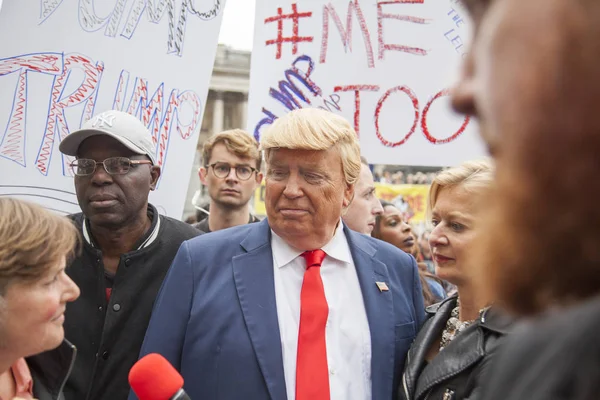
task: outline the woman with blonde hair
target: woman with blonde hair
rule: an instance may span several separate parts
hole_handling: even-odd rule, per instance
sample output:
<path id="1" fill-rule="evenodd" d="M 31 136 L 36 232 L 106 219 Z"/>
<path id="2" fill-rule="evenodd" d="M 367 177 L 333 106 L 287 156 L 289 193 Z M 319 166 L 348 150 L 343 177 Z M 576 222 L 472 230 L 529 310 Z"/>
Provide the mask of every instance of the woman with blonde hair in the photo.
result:
<path id="1" fill-rule="evenodd" d="M 492 183 L 493 169 L 487 160 L 466 162 L 459 166 L 442 171 L 437 175 L 430 188 L 427 213 L 433 226 L 429 239 L 437 276 L 457 286 L 457 293 L 438 304 L 427 308 L 428 319 L 423 326 L 409 351 L 400 389 L 400 398 L 406 400 L 420 400 L 475 399 L 480 397 L 480 378 L 484 369 L 495 352 L 500 340 L 508 331 L 511 321 L 494 309 L 490 309 L 486 301 L 477 295 L 474 274 L 470 273 L 473 251 L 472 245 L 480 233 L 478 228 L 481 199 Z"/>
<path id="2" fill-rule="evenodd" d="M 63 320 L 67 302 L 74 301 L 79 295 L 79 289 L 65 273 L 66 260 L 74 253 L 78 239 L 77 231 L 69 219 L 54 214 L 39 206 L 12 198 L 0 198 L 0 400 L 10 400 L 14 398 L 48 400 L 60 398 L 62 387 L 72 366 L 75 356 L 75 348 L 64 340 Z"/>

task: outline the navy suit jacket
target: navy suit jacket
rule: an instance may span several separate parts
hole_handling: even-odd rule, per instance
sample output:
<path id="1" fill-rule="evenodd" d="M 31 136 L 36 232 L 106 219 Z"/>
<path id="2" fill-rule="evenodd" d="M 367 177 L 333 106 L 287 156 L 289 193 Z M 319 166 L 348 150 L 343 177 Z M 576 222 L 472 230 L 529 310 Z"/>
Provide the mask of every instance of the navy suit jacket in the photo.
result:
<path id="1" fill-rule="evenodd" d="M 181 373 L 185 381 L 184 388 L 192 400 L 208 399 L 286 400 L 286 392 L 274 284 L 274 270 L 271 246 L 271 230 L 265 219 L 260 223 L 244 225 L 203 235 L 183 243 L 166 277 L 156 302 L 141 352 L 140 357 L 150 353 L 161 353 Z M 415 260 L 396 247 L 345 228 L 344 232 L 349 244 L 363 295 L 371 335 L 372 351 L 371 375 L 373 400 L 388 400 L 396 398 L 398 382 L 407 352 L 425 317 L 421 287 Z M 375 282 L 385 282 L 389 291 L 381 291 Z M 129 399 L 137 399 L 132 393 Z"/>

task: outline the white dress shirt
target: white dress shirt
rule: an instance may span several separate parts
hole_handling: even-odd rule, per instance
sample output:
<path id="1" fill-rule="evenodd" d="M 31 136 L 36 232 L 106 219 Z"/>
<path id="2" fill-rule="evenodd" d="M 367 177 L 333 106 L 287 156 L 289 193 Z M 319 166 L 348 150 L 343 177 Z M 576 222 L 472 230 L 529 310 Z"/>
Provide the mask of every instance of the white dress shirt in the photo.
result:
<path id="1" fill-rule="evenodd" d="M 360 284 L 347 240 L 343 230 L 343 224 L 340 220 L 333 239 L 321 249 L 327 254 L 320 269 L 329 312 L 326 328 L 326 344 L 329 373 L 330 396 L 332 400 L 340 399 L 349 400 L 371 400 L 371 338 Z M 306 264 L 301 251 L 290 246 L 272 231 L 271 243 L 273 255 L 276 302 L 282 349 L 284 372 L 288 400 L 295 400 L 296 374 L 296 366 L 300 312 L 300 296 Z"/>

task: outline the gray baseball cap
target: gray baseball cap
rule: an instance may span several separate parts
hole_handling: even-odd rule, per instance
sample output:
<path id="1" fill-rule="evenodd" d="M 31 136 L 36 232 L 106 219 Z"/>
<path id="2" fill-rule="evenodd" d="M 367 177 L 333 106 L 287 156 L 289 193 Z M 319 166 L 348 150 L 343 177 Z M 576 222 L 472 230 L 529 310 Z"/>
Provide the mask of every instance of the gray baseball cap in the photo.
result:
<path id="1" fill-rule="evenodd" d="M 125 112 L 114 110 L 110 110 L 97 115 L 84 123 L 80 129 L 72 132 L 66 138 L 62 140 L 59 146 L 59 150 L 66 155 L 76 156 L 81 143 L 86 139 L 92 136 L 101 135 L 106 135 L 111 137 L 118 141 L 135 153 L 140 154 L 147 155 L 155 166 L 156 165 L 155 148 L 153 144 L 151 134 L 141 121 L 135 117 Z"/>

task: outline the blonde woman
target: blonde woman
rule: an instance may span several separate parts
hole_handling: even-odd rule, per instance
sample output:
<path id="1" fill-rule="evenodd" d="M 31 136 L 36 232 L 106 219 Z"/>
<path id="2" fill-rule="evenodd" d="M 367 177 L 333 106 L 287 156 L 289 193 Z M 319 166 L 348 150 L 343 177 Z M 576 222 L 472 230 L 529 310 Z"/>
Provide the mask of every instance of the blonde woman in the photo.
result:
<path id="1" fill-rule="evenodd" d="M 457 294 L 436 305 L 427 308 L 428 319 L 417 336 L 409 352 L 400 390 L 400 398 L 406 400 L 451 400 L 480 398 L 479 379 L 498 345 L 499 341 L 508 331 L 510 321 L 495 311 L 488 308 L 486 302 L 476 296 L 473 276 L 468 270 L 473 254 L 472 244 L 480 233 L 478 227 L 480 200 L 492 181 L 493 172 L 489 162 L 484 160 L 467 162 L 457 167 L 446 170 L 437 175 L 430 188 L 428 203 L 428 211 L 433 227 L 429 240 L 437 276 L 457 286 Z"/>
<path id="2" fill-rule="evenodd" d="M 36 205 L 10 198 L 0 198 L 0 400 L 10 400 L 14 398 L 48 400 L 59 399 L 61 390 L 75 357 L 75 348 L 65 341 L 63 328 L 64 314 L 67 303 L 79 297 L 79 289 L 65 273 L 66 260 L 73 254 L 78 238 L 77 231 L 68 219 L 54 214 Z"/>

